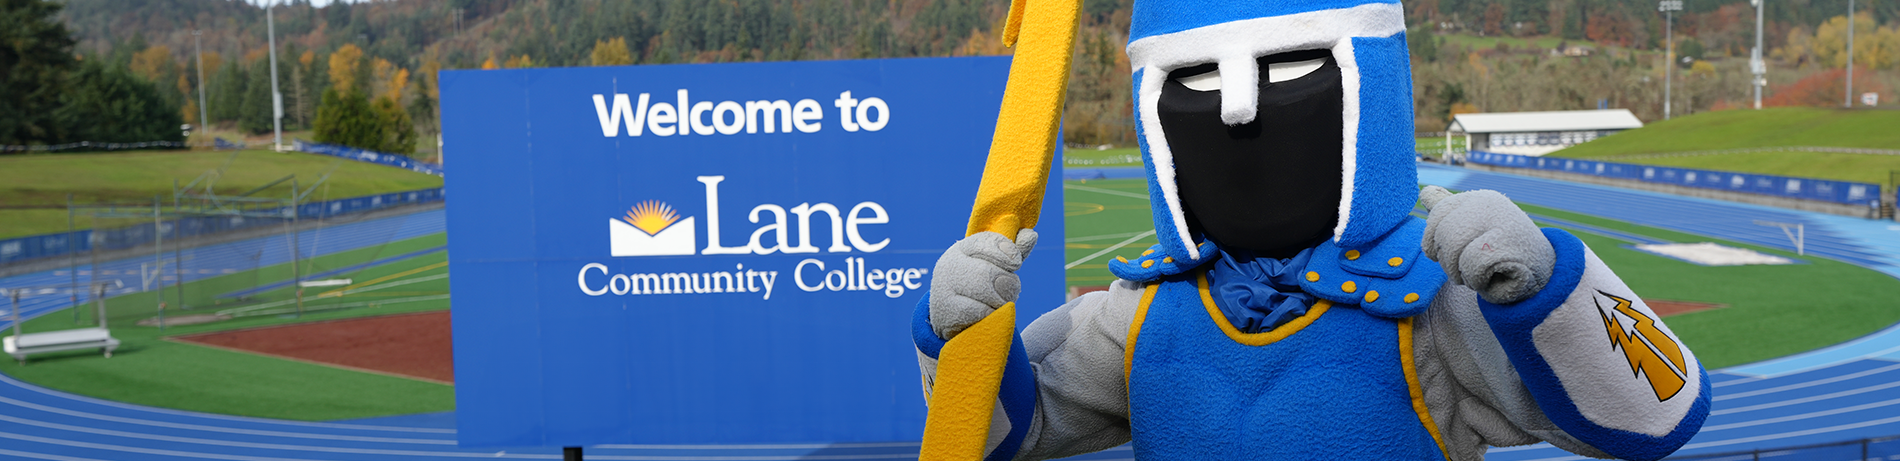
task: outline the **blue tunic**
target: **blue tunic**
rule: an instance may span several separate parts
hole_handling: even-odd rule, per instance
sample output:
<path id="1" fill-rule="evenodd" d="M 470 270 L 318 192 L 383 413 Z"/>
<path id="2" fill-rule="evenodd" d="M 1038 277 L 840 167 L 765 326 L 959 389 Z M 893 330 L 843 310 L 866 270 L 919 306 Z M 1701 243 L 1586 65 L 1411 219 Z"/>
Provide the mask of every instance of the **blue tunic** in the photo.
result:
<path id="1" fill-rule="evenodd" d="M 1411 319 L 1390 319 L 1369 315 L 1357 306 L 1320 301 L 1304 315 L 1271 331 L 1242 334 L 1222 315 L 1209 294 L 1203 268 L 1149 283 L 1129 333 L 1127 365 L 1131 422 L 1136 458 L 1146 460 L 1336 459 L 1424 460 L 1446 458 L 1424 406 L 1411 360 Z"/>

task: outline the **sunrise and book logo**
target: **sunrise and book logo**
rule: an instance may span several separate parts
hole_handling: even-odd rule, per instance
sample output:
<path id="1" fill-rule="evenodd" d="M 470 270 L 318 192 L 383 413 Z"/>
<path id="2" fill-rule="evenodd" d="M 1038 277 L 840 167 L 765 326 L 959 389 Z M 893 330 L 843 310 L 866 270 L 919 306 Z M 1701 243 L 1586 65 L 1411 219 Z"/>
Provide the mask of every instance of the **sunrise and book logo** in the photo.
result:
<path id="1" fill-rule="evenodd" d="M 672 207 L 663 202 L 650 200 L 637 203 L 621 217 L 610 219 L 611 256 L 641 256 L 694 255 L 696 246 L 696 231 L 694 217 L 681 218 Z"/>

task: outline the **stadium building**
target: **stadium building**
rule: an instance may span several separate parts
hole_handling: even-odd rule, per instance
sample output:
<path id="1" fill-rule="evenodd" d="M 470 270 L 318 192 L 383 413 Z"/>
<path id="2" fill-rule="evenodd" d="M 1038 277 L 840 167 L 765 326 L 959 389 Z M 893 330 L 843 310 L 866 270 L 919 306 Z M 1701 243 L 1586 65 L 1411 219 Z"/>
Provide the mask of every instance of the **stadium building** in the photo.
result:
<path id="1" fill-rule="evenodd" d="M 1539 156 L 1625 130 L 1643 127 L 1643 123 L 1626 109 L 1600 110 L 1492 113 L 1458 114 L 1448 129 L 1447 137 L 1463 135 L 1469 150 L 1520 155 Z"/>

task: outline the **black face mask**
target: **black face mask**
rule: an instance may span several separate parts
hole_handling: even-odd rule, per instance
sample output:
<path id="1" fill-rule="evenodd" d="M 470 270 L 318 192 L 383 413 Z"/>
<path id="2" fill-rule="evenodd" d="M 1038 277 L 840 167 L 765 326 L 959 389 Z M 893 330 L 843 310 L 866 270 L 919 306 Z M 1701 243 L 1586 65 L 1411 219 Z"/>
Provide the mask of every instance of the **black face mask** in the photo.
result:
<path id="1" fill-rule="evenodd" d="M 1327 50 L 1307 50 L 1259 57 L 1259 93 L 1257 114 L 1253 122 L 1231 127 L 1221 121 L 1221 91 L 1195 91 L 1177 80 L 1214 70 L 1214 63 L 1171 72 L 1157 104 L 1158 116 L 1174 158 L 1176 181 L 1189 225 L 1222 246 L 1250 250 L 1272 257 L 1287 257 L 1330 236 L 1338 220 L 1342 175 L 1342 87 L 1340 70 Z M 1318 69 L 1297 79 L 1268 84 L 1268 66 L 1274 63 L 1306 61 L 1323 57 L 1330 58 Z"/>

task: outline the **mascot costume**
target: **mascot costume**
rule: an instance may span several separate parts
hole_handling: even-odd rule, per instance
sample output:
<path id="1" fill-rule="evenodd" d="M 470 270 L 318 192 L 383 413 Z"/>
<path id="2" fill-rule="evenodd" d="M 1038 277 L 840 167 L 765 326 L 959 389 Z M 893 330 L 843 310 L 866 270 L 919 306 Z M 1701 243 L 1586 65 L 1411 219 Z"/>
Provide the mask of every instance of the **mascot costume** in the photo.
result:
<path id="1" fill-rule="evenodd" d="M 1408 61 L 1401 4 L 1382 0 L 1135 0 L 1127 51 L 1133 69 L 1134 105 L 1158 244 L 1138 258 L 1108 264 L 1118 279 L 1108 291 L 1085 294 L 1037 319 L 1012 339 L 1006 326 L 987 386 L 966 386 L 951 353 L 987 317 L 1012 312 L 1020 280 L 1013 274 L 1037 238 L 1032 230 L 972 233 L 939 258 L 928 298 L 918 306 L 912 333 L 931 404 L 931 427 L 925 436 L 925 459 L 1039 460 L 1083 454 L 1133 442 L 1135 457 L 1144 460 L 1320 459 L 1481 460 L 1487 448 L 1545 442 L 1583 456 L 1654 461 L 1675 451 L 1698 431 L 1708 412 L 1711 386 L 1699 362 L 1646 304 L 1578 239 L 1562 230 L 1540 228 L 1499 192 L 1417 188 Z M 959 430 L 938 423 L 960 414 L 977 424 Z M 945 397 L 951 385 L 979 389 L 986 394 Z M 950 437 L 969 441 L 961 452 L 940 449 Z M 1023 22 L 1019 0 L 1011 23 Z"/>

